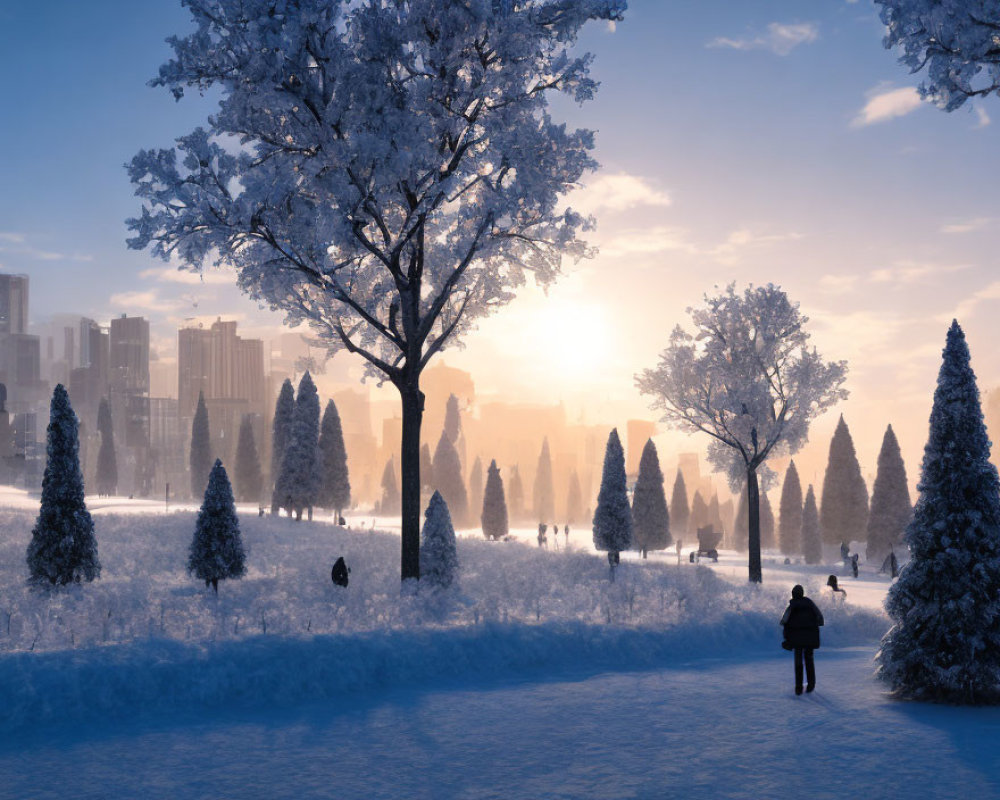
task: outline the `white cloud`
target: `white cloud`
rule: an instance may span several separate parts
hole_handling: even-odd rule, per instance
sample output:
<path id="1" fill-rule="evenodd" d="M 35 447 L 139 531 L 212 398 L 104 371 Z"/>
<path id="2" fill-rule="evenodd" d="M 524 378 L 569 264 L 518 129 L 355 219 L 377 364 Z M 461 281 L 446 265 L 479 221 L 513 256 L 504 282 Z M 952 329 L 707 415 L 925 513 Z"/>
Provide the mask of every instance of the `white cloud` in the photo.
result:
<path id="1" fill-rule="evenodd" d="M 939 319 L 943 324 L 949 322 L 954 318 L 961 322 L 969 317 L 973 316 L 979 306 L 984 302 L 1000 300 L 1000 281 L 995 281 L 975 292 L 969 297 L 960 302 L 953 313 L 940 315 Z"/>
<path id="2" fill-rule="evenodd" d="M 912 284 L 922 282 L 931 276 L 949 274 L 963 270 L 968 269 L 969 265 L 963 264 L 941 264 L 929 262 L 920 262 L 909 260 L 895 261 L 891 267 L 876 269 L 869 274 L 869 282 L 883 284 Z"/>
<path id="3" fill-rule="evenodd" d="M 149 312 L 157 312 L 162 313 L 175 311 L 184 305 L 183 299 L 174 298 L 162 298 L 156 290 L 147 291 L 129 291 L 113 294 L 109 299 L 109 305 L 126 313 Z"/>
<path id="4" fill-rule="evenodd" d="M 845 294 L 854 290 L 857 286 L 859 282 L 859 276 L 855 275 L 834 275 L 828 274 L 822 276 L 819 281 L 820 286 L 823 291 L 828 294 Z"/>
<path id="5" fill-rule="evenodd" d="M 625 173 L 599 174 L 584 186 L 570 194 L 566 199 L 566 204 L 584 213 L 595 214 L 601 210 L 618 212 L 641 206 L 665 207 L 671 204 L 671 198 L 667 193 L 656 188 L 643 178 Z"/>
<path id="6" fill-rule="evenodd" d="M 864 107 L 860 110 L 851 123 L 851 127 L 862 127 L 907 115 L 921 107 L 923 103 L 916 89 L 911 87 L 891 89 L 875 89 L 868 93 L 868 99 Z"/>
<path id="7" fill-rule="evenodd" d="M 185 285 L 231 285 L 235 283 L 235 275 L 228 269 L 217 268 L 201 273 L 194 272 L 169 266 L 158 268 L 151 268 L 140 272 L 140 277 L 147 280 L 153 280 L 160 283 L 167 283 Z"/>
<path id="8" fill-rule="evenodd" d="M 974 232 L 984 229 L 991 222 L 991 218 L 982 217 L 942 225 L 941 233 L 952 234 L 960 234 Z"/>
<path id="9" fill-rule="evenodd" d="M 748 250 L 801 239 L 802 235 L 794 232 L 775 234 L 757 234 L 746 228 L 740 228 L 729 234 L 725 241 L 706 250 L 706 254 L 725 264 L 733 264 L 740 260 L 744 252 Z"/>
<path id="10" fill-rule="evenodd" d="M 88 262 L 92 261 L 94 257 L 76 252 L 69 254 L 41 249 L 30 244 L 25 234 L 14 232 L 0 232 L 0 252 L 7 253 L 23 258 L 41 261 L 63 261 Z"/>
<path id="11" fill-rule="evenodd" d="M 664 226 L 657 226 L 652 228 L 625 230 L 600 244 L 600 251 L 602 255 L 615 256 L 651 254 L 667 252 L 685 252 L 691 254 L 698 253 L 698 248 L 688 240 L 684 231 Z"/>
<path id="12" fill-rule="evenodd" d="M 787 24 L 772 22 L 767 27 L 767 33 L 745 38 L 737 39 L 725 37 L 718 37 L 708 43 L 707 47 L 722 47 L 740 50 L 750 50 L 763 49 L 782 56 L 789 54 L 791 50 L 800 45 L 810 43 L 818 39 L 819 32 L 817 26 L 812 23 L 799 23 Z"/>
<path id="13" fill-rule="evenodd" d="M 985 109 L 980 105 L 978 105 L 973 108 L 977 118 L 977 122 L 974 127 L 977 129 L 986 127 L 991 123 L 991 119 Z"/>

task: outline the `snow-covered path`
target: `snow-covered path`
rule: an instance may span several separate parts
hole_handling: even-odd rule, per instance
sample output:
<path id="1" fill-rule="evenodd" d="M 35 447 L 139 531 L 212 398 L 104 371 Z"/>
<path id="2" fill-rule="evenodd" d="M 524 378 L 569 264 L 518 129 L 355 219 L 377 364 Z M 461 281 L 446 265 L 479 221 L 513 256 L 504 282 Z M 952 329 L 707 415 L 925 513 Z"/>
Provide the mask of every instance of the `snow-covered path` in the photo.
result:
<path id="1" fill-rule="evenodd" d="M 203 720 L 178 719 L 146 725 L 39 731 L 0 746 L 0 798 L 62 798 L 68 790 L 76 798 L 411 798 L 685 798 L 1000 798 L 1000 709 L 963 709 L 892 702 L 871 678 L 871 649 L 821 650 L 817 655 L 819 689 L 814 696 L 793 696 L 790 658 L 702 661 L 650 672 L 554 676 L 542 682 L 466 683 L 424 690 L 395 690 L 307 708 Z"/>

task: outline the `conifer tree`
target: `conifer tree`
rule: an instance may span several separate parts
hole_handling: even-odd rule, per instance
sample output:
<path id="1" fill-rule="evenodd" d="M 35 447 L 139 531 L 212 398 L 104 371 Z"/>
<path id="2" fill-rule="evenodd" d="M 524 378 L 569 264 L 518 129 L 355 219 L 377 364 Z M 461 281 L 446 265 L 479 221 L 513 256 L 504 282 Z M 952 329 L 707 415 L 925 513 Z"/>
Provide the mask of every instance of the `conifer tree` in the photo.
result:
<path id="1" fill-rule="evenodd" d="M 577 471 L 573 470 L 570 475 L 567 497 L 567 522 L 574 525 L 581 521 L 584 517 L 584 512 L 582 492 Z"/>
<path id="2" fill-rule="evenodd" d="M 848 426 L 841 415 L 831 442 L 827 469 L 824 479 L 820 511 L 823 542 L 830 545 L 839 545 L 844 542 L 862 539 L 866 533 L 868 512 L 868 491 L 861 472 Z"/>
<path id="3" fill-rule="evenodd" d="M 671 526 L 675 536 L 680 538 L 690 533 L 690 512 L 686 487 L 682 471 L 678 468 L 673 488 L 670 506 L 670 512 Z"/>
<path id="4" fill-rule="evenodd" d="M 392 516 L 400 513 L 400 491 L 398 486 L 392 458 L 386 463 L 383 473 L 380 485 L 381 485 L 382 493 L 379 505 L 379 513 L 384 516 Z"/>
<path id="5" fill-rule="evenodd" d="M 460 464 L 465 465 L 465 442 L 463 432 L 458 397 L 450 393 L 446 406 L 446 411 L 444 425 L 444 433 L 454 447 L 459 458 Z"/>
<path id="6" fill-rule="evenodd" d="M 894 624 L 883 639 L 878 659 L 880 675 L 899 696 L 962 703 L 996 701 L 1000 687 L 1000 479 L 990 459 L 990 445 L 982 415 L 979 393 L 964 334 L 956 320 L 949 330 L 937 382 L 913 518 L 905 533 L 911 559 L 887 593 L 886 608 Z"/>
<path id="7" fill-rule="evenodd" d="M 253 415 L 248 414 L 242 416 L 237 446 L 235 475 L 236 495 L 240 502 L 260 502 L 263 485 L 263 479 L 260 461 L 256 446 L 253 425 Z"/>
<path id="8" fill-rule="evenodd" d="M 56 385 L 50 405 L 50 419 L 47 429 L 46 464 L 43 476 L 40 508 L 27 550 L 29 582 L 41 585 L 63 585 L 95 580 L 101 572 L 93 523 L 85 503 L 83 478 L 79 462 L 78 420 L 70 404 L 69 396 L 61 383 Z"/>
<path id="9" fill-rule="evenodd" d="M 271 513 L 276 516 L 281 506 L 277 491 L 277 484 L 280 478 L 284 454 L 290 433 L 295 410 L 295 400 L 294 389 L 290 379 L 286 378 L 281 387 L 276 403 L 272 424 L 272 440 L 270 482 L 272 489 Z"/>
<path id="10" fill-rule="evenodd" d="M 281 471 L 276 489 L 281 506 L 290 514 L 294 513 L 296 521 L 301 520 L 303 511 L 307 511 L 310 520 L 319 494 L 322 471 L 322 464 L 318 443 L 320 415 L 318 394 L 310 373 L 306 371 L 300 381 L 296 398 L 292 423 L 284 450 Z"/>
<path id="11" fill-rule="evenodd" d="M 803 506 L 801 535 L 803 552 L 805 562 L 810 565 L 820 564 L 822 560 L 822 541 L 819 514 L 812 485 L 810 484 L 807 490 Z"/>
<path id="12" fill-rule="evenodd" d="M 692 533 L 696 535 L 699 528 L 709 525 L 709 519 L 708 506 L 699 490 L 695 491 L 691 506 L 690 522 L 689 522 Z"/>
<path id="13" fill-rule="evenodd" d="M 721 533 L 725 534 L 725 525 L 722 517 L 720 504 L 717 492 L 713 492 L 708 505 L 708 520 L 714 530 Z"/>
<path id="14" fill-rule="evenodd" d="M 421 447 L 420 454 L 420 470 L 421 488 L 432 492 L 434 487 L 433 464 L 431 452 L 428 444 L 424 443 Z"/>
<path id="15" fill-rule="evenodd" d="M 523 519 L 525 515 L 524 492 L 523 484 L 518 467 L 516 464 L 512 467 L 509 485 L 508 503 L 509 517 L 510 521 L 519 521 Z"/>
<path id="16" fill-rule="evenodd" d="M 98 495 L 107 496 L 115 494 L 117 487 L 118 475 L 113 426 L 110 406 L 106 398 L 101 398 L 98 415 L 97 426 L 101 438 L 101 442 L 98 454 L 96 481 Z"/>
<path id="17" fill-rule="evenodd" d="M 193 422 L 189 458 L 189 467 L 192 497 L 196 498 L 203 495 L 212 466 L 211 453 L 211 442 L 209 418 L 203 392 L 199 392 L 199 397 Z"/>
<path id="18" fill-rule="evenodd" d="M 533 510 L 538 523 L 551 523 L 555 518 L 553 475 L 549 446 L 547 438 L 545 438 L 540 453 L 533 488 Z"/>
<path id="19" fill-rule="evenodd" d="M 633 527 L 633 544 L 641 553 L 643 558 L 647 557 L 648 550 L 664 550 L 671 544 L 670 523 L 661 470 L 656 449 L 652 439 L 648 439 L 641 456 L 637 481 L 634 489 L 632 509 Z"/>
<path id="20" fill-rule="evenodd" d="M 444 430 L 435 449 L 434 466 L 435 490 L 440 492 L 448 506 L 451 519 L 460 526 L 467 524 L 468 512 L 468 496 L 461 470 L 460 460 L 453 443 Z"/>
<path id="21" fill-rule="evenodd" d="M 593 521 L 593 542 L 597 550 L 606 552 L 617 561 L 617 554 L 628 549 L 632 546 L 633 532 L 633 523 L 631 509 L 628 500 L 624 456 L 624 452 L 616 429 L 613 429 L 608 440 L 602 473 L 602 480 Z"/>
<path id="22" fill-rule="evenodd" d="M 866 559 L 873 561 L 883 560 L 892 549 L 902 544 L 906 528 L 912 517 L 912 511 L 905 469 L 899 446 L 891 425 L 886 430 L 878 459 L 877 472 L 872 494 L 870 512 L 868 521 Z"/>
<path id="23" fill-rule="evenodd" d="M 488 469 L 481 516 L 481 523 L 484 536 L 489 539 L 501 539 L 507 535 L 509 531 L 508 514 L 503 483 L 496 461 L 492 460 Z"/>
<path id="24" fill-rule="evenodd" d="M 776 527 L 774 513 L 766 492 L 760 491 L 760 540 L 762 549 L 773 549 L 776 545 L 775 537 Z"/>
<path id="25" fill-rule="evenodd" d="M 197 518 L 195 531 L 189 553 L 188 571 L 218 593 L 218 580 L 243 577 L 246 573 L 245 556 L 230 482 L 221 461 L 217 459 L 211 471 L 203 502 Z"/>
<path id="26" fill-rule="evenodd" d="M 794 461 L 791 461 L 785 474 L 779 506 L 779 547 L 782 554 L 788 556 L 796 556 L 802 554 L 803 497 L 800 479 Z"/>
<path id="27" fill-rule="evenodd" d="M 420 564 L 421 582 L 444 589 L 449 588 L 457 582 L 459 564 L 458 559 L 455 533 L 447 503 L 439 491 L 435 491 L 426 510 L 420 550 Z M 453 448 L 447 437 L 442 437 Z"/>
<path id="28" fill-rule="evenodd" d="M 329 399 L 323 416 L 318 446 L 321 454 L 322 472 L 322 479 L 318 502 L 320 506 L 331 509 L 335 512 L 337 519 L 341 518 L 343 510 L 350 506 L 351 490 L 347 461 L 347 456 L 340 417 L 334 401 Z"/>
<path id="29" fill-rule="evenodd" d="M 484 489 L 482 464 L 481 459 L 477 456 L 470 471 L 468 484 L 469 486 L 469 499 L 470 521 L 472 518 L 472 512 L 482 508 L 484 499 Z"/>

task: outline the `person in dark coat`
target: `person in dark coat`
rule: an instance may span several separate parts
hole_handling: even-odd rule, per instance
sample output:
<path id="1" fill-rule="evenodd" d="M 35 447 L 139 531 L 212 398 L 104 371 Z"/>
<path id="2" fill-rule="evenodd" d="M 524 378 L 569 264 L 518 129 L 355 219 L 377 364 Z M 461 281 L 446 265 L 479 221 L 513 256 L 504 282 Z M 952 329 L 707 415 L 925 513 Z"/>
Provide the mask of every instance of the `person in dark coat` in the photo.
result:
<path id="1" fill-rule="evenodd" d="M 802 585 L 795 585 L 792 590 L 792 598 L 781 619 L 785 641 L 792 646 L 794 653 L 795 679 L 795 693 L 800 696 L 803 691 L 803 663 L 805 668 L 807 682 L 805 692 L 812 692 L 816 684 L 813 650 L 820 646 L 820 636 L 819 629 L 824 623 L 822 614 L 813 601 L 805 596 Z"/>
<path id="2" fill-rule="evenodd" d="M 332 582 L 337 586 L 348 587 L 350 569 L 346 565 L 344 558 L 342 556 L 337 559 L 332 568 L 331 575 Z"/>

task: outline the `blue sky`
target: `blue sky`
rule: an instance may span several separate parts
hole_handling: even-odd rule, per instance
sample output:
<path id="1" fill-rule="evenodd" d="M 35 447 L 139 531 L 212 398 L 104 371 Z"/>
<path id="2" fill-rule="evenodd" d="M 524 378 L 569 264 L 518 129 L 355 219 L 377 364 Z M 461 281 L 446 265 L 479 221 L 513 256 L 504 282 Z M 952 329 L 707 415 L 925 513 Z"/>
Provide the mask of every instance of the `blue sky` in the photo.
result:
<path id="1" fill-rule="evenodd" d="M 853 396 L 844 407 L 863 456 L 873 464 L 885 423 L 894 422 L 911 465 L 921 448 L 946 324 L 956 313 L 965 327 L 982 384 L 1000 384 L 1000 354 L 992 353 L 1000 285 L 994 246 L 1000 227 L 995 161 L 1000 104 L 993 97 L 976 108 L 948 114 L 919 104 L 911 88 L 918 84 L 881 45 L 882 28 L 869 2 L 752 2 L 632 0 L 629 14 L 613 33 L 603 24 L 591 26 L 581 44 L 596 53 L 595 73 L 603 84 L 597 99 L 582 107 L 559 103 L 556 111 L 571 122 L 597 129 L 601 170 L 574 201 L 599 218 L 599 258 L 566 268 L 567 276 L 547 297 L 530 290 L 468 338 L 468 347 L 445 360 L 471 369 L 481 391 L 533 400 L 562 400 L 591 419 L 613 420 L 650 413 L 631 385 L 634 372 L 653 364 L 671 329 L 704 292 L 730 281 L 781 284 L 812 319 L 815 342 L 827 357 L 849 359 Z M 165 146 L 209 114 L 212 100 L 193 97 L 176 104 L 166 91 L 145 86 L 169 53 L 164 37 L 187 30 L 187 16 L 176 0 L 90 0 L 0 4 L 0 266 L 32 276 L 32 316 L 71 310 L 103 319 L 122 312 L 150 316 L 161 355 L 170 356 L 177 324 L 190 317 L 236 316 L 245 329 L 267 335 L 281 320 L 239 297 L 225 274 L 186 280 L 147 255 L 126 250 L 124 219 L 138 210 L 122 165 L 141 147 Z M 476 366 L 485 362 L 503 366 L 487 372 Z M 817 439 L 836 421 L 820 424 Z"/>

